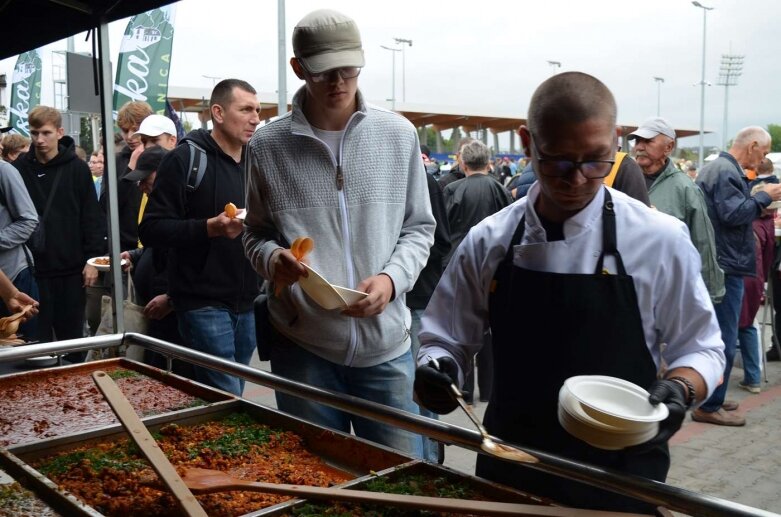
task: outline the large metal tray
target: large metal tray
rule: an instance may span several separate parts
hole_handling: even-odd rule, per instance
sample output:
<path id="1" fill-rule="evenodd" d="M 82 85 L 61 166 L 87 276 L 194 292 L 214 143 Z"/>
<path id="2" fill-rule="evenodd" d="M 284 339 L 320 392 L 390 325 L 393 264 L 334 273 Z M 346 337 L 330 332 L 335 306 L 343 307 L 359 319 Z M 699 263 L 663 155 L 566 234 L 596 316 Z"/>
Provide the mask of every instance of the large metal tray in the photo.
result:
<path id="1" fill-rule="evenodd" d="M 15 479 L 0 469 L 0 490 L 3 494 L 0 498 L 0 516 L 27 517 L 57 517 L 61 515 L 44 501 L 39 498 L 35 493 L 30 491 Z M 12 498 L 10 494 L 14 494 Z"/>
<path id="2" fill-rule="evenodd" d="M 408 463 L 371 475 L 359 478 L 344 484 L 344 488 L 364 489 L 368 482 L 381 476 L 391 481 L 395 481 L 407 475 L 421 475 L 430 479 L 443 478 L 448 482 L 456 484 L 461 488 L 473 490 L 490 501 L 549 506 L 554 505 L 552 501 L 483 479 L 462 473 L 446 467 L 420 461 Z M 301 501 L 285 507 L 276 507 L 267 509 L 258 515 L 278 517 L 293 517 L 292 511 L 311 503 L 319 504 L 313 501 Z M 349 508 L 352 504 L 344 504 Z M 330 504 L 323 502 L 326 507 Z"/>
<path id="3" fill-rule="evenodd" d="M 321 427 L 258 404 L 240 399 L 219 404 L 184 410 L 174 414 L 158 415 L 145 419 L 145 424 L 153 433 L 165 424 L 191 425 L 223 417 L 235 412 L 243 411 L 253 415 L 258 421 L 270 426 L 294 432 L 303 438 L 307 449 L 322 459 L 330 466 L 352 474 L 359 478 L 367 476 L 374 472 L 390 471 L 394 467 L 416 461 L 389 448 L 346 434 Z M 100 516 L 99 512 L 69 494 L 62 491 L 49 479 L 29 465 L 38 458 L 58 452 L 126 436 L 121 426 L 117 425 L 96 430 L 73 434 L 35 443 L 0 449 L 0 465 L 16 478 L 21 480 L 54 508 L 67 515 L 79 515 Z M 297 504 L 300 500 L 293 500 L 256 511 L 247 515 L 264 515 L 273 509 L 284 508 Z"/>
<path id="4" fill-rule="evenodd" d="M 66 386 L 69 378 L 88 376 L 94 371 L 112 369 L 119 367 L 139 373 L 172 388 L 209 403 L 216 403 L 236 399 L 233 395 L 161 370 L 157 368 L 124 358 L 116 358 L 80 364 L 37 370 L 0 376 L 0 393 L 10 390 L 24 382 L 38 383 L 41 379 L 55 377 L 58 382 Z M 72 428 L 69 432 L 90 430 L 116 424 L 116 420 L 108 405 L 104 402 L 103 412 L 99 414 L 93 409 L 90 413 L 90 420 L 85 419 L 78 411 L 63 412 L 57 415 L 60 424 L 65 421 Z M 15 437 L 11 432 L 12 445 L 52 439 L 63 435 L 63 431 L 56 426 L 47 429 L 49 437 L 21 437 L 21 433 Z M 11 404 L 23 404 L 12 401 L 7 397 L 0 397 L 0 413 L 4 407 L 9 408 Z M 173 409 L 161 411 L 160 414 L 178 411 Z"/>

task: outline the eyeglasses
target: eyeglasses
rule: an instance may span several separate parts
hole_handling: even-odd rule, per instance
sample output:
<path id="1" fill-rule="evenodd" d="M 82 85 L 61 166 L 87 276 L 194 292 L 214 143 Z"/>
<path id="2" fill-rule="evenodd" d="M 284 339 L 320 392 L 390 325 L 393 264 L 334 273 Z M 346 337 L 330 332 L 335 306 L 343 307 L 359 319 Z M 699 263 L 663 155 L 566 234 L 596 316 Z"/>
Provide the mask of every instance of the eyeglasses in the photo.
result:
<path id="1" fill-rule="evenodd" d="M 308 77 L 315 83 L 319 83 L 327 81 L 333 81 L 337 80 L 334 74 L 336 74 L 344 80 L 355 78 L 361 73 L 361 67 L 346 67 L 338 68 L 315 74 L 312 73 L 307 70 L 299 60 L 303 69 Z"/>
<path id="2" fill-rule="evenodd" d="M 534 136 L 532 134 L 532 147 L 539 163 L 539 172 L 544 175 L 550 177 L 562 177 L 570 175 L 577 168 L 586 179 L 597 179 L 606 177 L 610 172 L 616 160 L 591 160 L 579 161 L 552 159 L 543 157 L 536 145 Z"/>

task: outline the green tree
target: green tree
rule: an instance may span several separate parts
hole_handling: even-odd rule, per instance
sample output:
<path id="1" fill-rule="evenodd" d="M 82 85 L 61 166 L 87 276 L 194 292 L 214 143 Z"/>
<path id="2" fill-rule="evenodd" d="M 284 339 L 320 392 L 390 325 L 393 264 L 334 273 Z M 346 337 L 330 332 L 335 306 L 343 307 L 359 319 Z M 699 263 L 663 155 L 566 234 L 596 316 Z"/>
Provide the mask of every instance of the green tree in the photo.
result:
<path id="1" fill-rule="evenodd" d="M 93 149 L 92 136 L 92 131 L 91 122 L 89 117 L 80 117 L 80 124 L 79 145 L 84 149 L 88 156 L 92 153 Z"/>
<path id="2" fill-rule="evenodd" d="M 781 152 L 781 125 L 773 124 L 768 124 L 767 129 L 771 136 L 772 140 L 771 152 Z"/>

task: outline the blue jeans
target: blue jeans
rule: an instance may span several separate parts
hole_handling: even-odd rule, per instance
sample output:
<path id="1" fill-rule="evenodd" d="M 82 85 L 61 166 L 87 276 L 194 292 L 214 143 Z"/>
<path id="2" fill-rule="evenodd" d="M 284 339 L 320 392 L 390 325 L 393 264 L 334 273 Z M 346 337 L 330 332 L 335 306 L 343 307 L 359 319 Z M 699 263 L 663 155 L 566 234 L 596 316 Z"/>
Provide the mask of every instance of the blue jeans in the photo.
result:
<path id="1" fill-rule="evenodd" d="M 743 276 L 728 274 L 724 274 L 725 294 L 723 300 L 714 307 L 725 347 L 724 351 L 726 360 L 722 383 L 699 408 L 706 412 L 714 412 L 719 410 L 724 402 L 738 340 L 738 326 L 744 290 Z"/>
<path id="2" fill-rule="evenodd" d="M 409 350 L 397 358 L 375 366 L 363 368 L 351 367 L 333 363 L 307 351 L 275 331 L 270 351 L 271 370 L 274 374 L 309 385 L 362 398 L 412 413 L 418 414 L 418 406 L 412 401 L 413 391 L 414 362 Z M 276 396 L 277 406 L 282 411 L 320 425 L 348 433 L 353 428 L 357 436 L 394 448 L 417 457 L 422 457 L 423 446 L 421 436 L 389 425 L 358 416 L 305 399 L 277 391 Z"/>
<path id="3" fill-rule="evenodd" d="M 752 325 L 739 329 L 738 336 L 739 343 L 743 364 L 744 374 L 743 383 L 747 385 L 760 385 L 761 381 L 761 377 L 759 341 L 757 329 Z"/>
<path id="4" fill-rule="evenodd" d="M 256 346 L 254 313 L 250 311 L 235 313 L 225 308 L 205 307 L 188 311 L 177 312 L 179 331 L 187 346 L 194 350 L 210 354 L 220 358 L 248 365 Z M 241 397 L 245 381 L 233 376 L 204 367 L 194 366 L 195 380 Z"/>
<path id="5" fill-rule="evenodd" d="M 417 356 L 420 345 L 418 334 L 420 333 L 421 327 L 420 321 L 424 311 L 419 309 L 411 309 L 411 338 L 412 342 L 411 347 L 412 358 L 414 363 L 417 364 Z M 439 462 L 439 445 L 437 441 L 424 436 L 423 438 L 424 455 L 424 459 L 433 462 Z M 438 415 L 421 406 L 418 406 L 419 412 L 421 416 L 438 420 Z"/>
<path id="6" fill-rule="evenodd" d="M 37 301 L 40 301 L 40 295 L 38 285 L 34 276 L 30 268 L 28 267 L 19 272 L 12 282 L 15 287 L 20 291 L 28 295 Z M 38 341 L 38 316 L 35 316 L 26 322 L 20 325 L 17 333 L 28 341 Z M 10 316 L 10 314 L 4 303 L 0 303 L 0 317 Z"/>

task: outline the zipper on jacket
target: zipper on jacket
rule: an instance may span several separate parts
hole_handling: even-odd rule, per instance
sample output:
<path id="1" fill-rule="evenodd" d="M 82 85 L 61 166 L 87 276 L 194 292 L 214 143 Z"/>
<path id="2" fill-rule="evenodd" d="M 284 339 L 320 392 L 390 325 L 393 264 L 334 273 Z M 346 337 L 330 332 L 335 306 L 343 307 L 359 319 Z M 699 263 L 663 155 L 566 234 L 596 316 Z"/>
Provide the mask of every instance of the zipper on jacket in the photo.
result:
<path id="1" fill-rule="evenodd" d="M 341 166 L 341 164 L 337 164 L 336 177 L 336 186 L 338 191 L 342 191 L 343 190 L 344 182 L 343 174 Z"/>
<path id="2" fill-rule="evenodd" d="M 323 142 L 313 134 L 299 133 L 293 132 L 295 134 L 312 138 L 322 144 L 326 149 L 331 157 L 336 168 L 336 184 L 338 195 L 339 206 L 342 222 L 342 236 L 344 244 L 344 252 L 345 264 L 347 265 L 348 283 L 350 288 L 355 288 L 355 275 L 351 250 L 351 244 L 345 195 L 344 188 L 344 176 L 341 164 L 341 158 L 343 155 L 343 147 L 346 134 L 353 121 L 359 112 L 355 111 L 351 116 L 346 125 L 339 145 L 340 149 L 340 160 L 338 161 L 328 145 Z M 357 350 L 357 326 L 354 318 L 349 318 L 349 343 L 344 362 L 344 366 L 350 366 L 354 360 Z"/>

